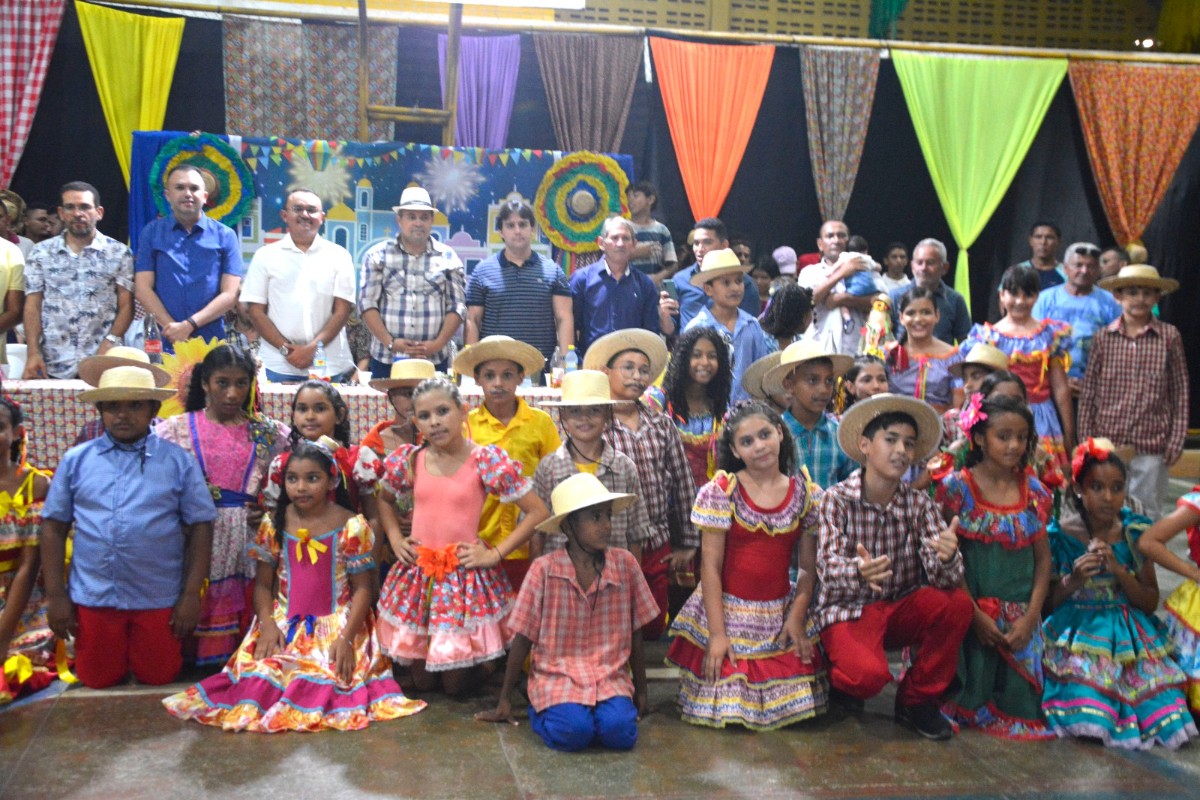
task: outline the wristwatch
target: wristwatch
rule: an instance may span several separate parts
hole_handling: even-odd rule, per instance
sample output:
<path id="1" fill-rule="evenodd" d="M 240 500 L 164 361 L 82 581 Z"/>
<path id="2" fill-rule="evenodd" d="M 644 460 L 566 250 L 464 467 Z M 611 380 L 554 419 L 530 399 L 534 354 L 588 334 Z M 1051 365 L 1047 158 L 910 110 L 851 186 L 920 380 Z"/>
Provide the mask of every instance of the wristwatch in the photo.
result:
<path id="1" fill-rule="evenodd" d="M 280 354 L 285 358 L 289 357 L 291 350 L 291 343 L 286 342 L 278 348 Z"/>
<path id="2" fill-rule="evenodd" d="M 123 339 L 120 337 L 110 333 L 110 334 L 104 336 L 102 340 L 106 341 L 115 346 L 122 346 L 124 343 Z"/>

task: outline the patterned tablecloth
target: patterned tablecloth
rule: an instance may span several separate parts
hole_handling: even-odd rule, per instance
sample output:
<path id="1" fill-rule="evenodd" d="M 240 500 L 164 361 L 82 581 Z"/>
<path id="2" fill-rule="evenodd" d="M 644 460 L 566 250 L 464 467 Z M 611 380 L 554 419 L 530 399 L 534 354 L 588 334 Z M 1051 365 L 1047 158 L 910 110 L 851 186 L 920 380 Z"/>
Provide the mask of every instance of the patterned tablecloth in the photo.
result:
<path id="1" fill-rule="evenodd" d="M 46 469 L 53 469 L 74 442 L 84 424 L 98 416 L 95 406 L 77 401 L 78 394 L 89 387 L 81 380 L 39 380 L 35 381 L 4 381 L 3 390 L 21 404 L 26 420 L 28 460 L 33 465 Z M 367 386 L 338 386 L 349 407 L 353 435 L 361 439 L 372 426 L 392 413 L 385 395 Z M 294 386 L 269 383 L 261 383 L 260 388 L 264 413 L 278 420 L 289 422 Z M 518 394 L 535 407 L 547 400 L 557 399 L 561 393 L 556 388 L 521 388 Z M 473 408 L 481 402 L 482 395 L 477 386 L 462 390 L 465 397 Z"/>

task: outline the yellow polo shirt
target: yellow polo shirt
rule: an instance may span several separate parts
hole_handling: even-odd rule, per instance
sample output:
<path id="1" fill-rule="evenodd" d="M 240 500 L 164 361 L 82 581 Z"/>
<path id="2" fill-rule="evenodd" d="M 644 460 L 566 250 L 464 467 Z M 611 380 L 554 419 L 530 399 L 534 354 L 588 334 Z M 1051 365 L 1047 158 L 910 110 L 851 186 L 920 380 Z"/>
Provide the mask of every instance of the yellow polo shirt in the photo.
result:
<path id="1" fill-rule="evenodd" d="M 468 423 L 473 441 L 479 445 L 496 445 L 521 464 L 523 476 L 531 480 L 540 460 L 561 447 L 561 439 L 552 418 L 545 412 L 531 407 L 522 399 L 518 398 L 516 413 L 508 425 L 504 425 L 483 405 L 469 412 Z M 501 504 L 496 497 L 489 494 L 485 500 L 479 524 L 479 535 L 487 543 L 496 545 L 507 537 L 517 525 L 520 510 L 515 504 Z M 509 558 L 529 558 L 527 544 L 510 554 Z"/>

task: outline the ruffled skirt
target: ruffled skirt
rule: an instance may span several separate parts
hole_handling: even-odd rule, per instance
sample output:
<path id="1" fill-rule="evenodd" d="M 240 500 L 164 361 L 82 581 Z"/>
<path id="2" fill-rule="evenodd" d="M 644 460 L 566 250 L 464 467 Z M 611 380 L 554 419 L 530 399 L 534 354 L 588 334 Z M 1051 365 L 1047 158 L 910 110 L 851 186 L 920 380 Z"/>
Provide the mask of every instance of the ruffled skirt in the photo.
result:
<path id="1" fill-rule="evenodd" d="M 813 662 L 805 665 L 793 651 L 780 648 L 776 639 L 782 628 L 790 597 L 767 601 L 750 601 L 728 594 L 722 595 L 726 631 L 735 655 L 736 667 L 724 660 L 719 680 L 712 682 L 703 680 L 703 665 L 709 634 L 701 588 L 697 587 L 673 622 L 669 633 L 674 637 L 666 658 L 681 669 L 681 682 L 678 702 L 684 720 L 693 724 L 721 728 L 729 724 L 738 724 L 752 730 L 772 730 L 814 717 L 826 710 L 828 688 L 816 632 L 810 628 L 809 637 L 814 646 Z"/>
<path id="2" fill-rule="evenodd" d="M 14 631 L 7 653 L 0 653 L 0 705 L 7 704 L 19 696 L 41 690 L 50 684 L 55 677 L 55 638 L 49 627 L 47 619 L 47 604 L 40 582 L 33 587 L 28 601 Z M 5 583 L 0 582 L 0 614 L 6 608 Z"/>
<path id="3" fill-rule="evenodd" d="M 1200 715 L 1200 586 L 1189 580 L 1180 585 L 1165 602 L 1166 626 L 1173 650 L 1172 654 L 1186 679 L 1186 696 L 1193 714 Z"/>
<path id="4" fill-rule="evenodd" d="M 237 649 L 246 632 L 252 613 L 250 594 L 257 566 L 246 554 L 248 546 L 254 543 L 254 531 L 247 525 L 247 508 L 239 507 L 218 507 L 213 529 L 213 545 L 208 587 L 202 600 L 200 616 L 194 634 L 196 641 L 195 659 L 197 664 L 219 664 L 228 660 Z"/>

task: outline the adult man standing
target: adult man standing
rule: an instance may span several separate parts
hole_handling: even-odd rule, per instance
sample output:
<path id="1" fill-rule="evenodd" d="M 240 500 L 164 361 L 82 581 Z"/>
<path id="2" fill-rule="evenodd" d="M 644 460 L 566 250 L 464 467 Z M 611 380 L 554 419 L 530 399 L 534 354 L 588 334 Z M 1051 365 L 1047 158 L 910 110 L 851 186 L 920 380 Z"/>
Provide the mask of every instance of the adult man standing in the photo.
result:
<path id="1" fill-rule="evenodd" d="M 262 342 L 260 356 L 269 380 L 281 382 L 299 382 L 308 377 L 319 343 L 324 346 L 327 374 L 333 381 L 344 382 L 357 376 L 344 328 L 355 303 L 355 271 L 352 257 L 346 249 L 321 237 L 319 231 L 325 217 L 320 197 L 310 190 L 301 188 L 288 193 L 281 215 L 288 231 L 285 237 L 256 251 L 249 267 L 240 298 Z"/>
<path id="2" fill-rule="evenodd" d="M 683 330 L 703 308 L 712 308 L 712 302 L 702 289 L 692 285 L 691 278 L 699 269 L 705 256 L 709 251 L 729 248 L 727 227 L 719 218 L 709 217 L 696 222 L 693 229 L 693 250 L 695 254 L 695 264 L 676 273 L 672 278 L 678 301 L 678 329 Z M 739 307 L 756 318 L 761 312 L 760 296 L 755 281 L 747 273 L 743 278 L 744 295 Z M 669 325 L 664 322 L 663 332 L 669 335 L 677 331 L 673 319 Z"/>
<path id="3" fill-rule="evenodd" d="M 1126 251 L 1122 248 L 1114 246 L 1102 251 L 1099 261 L 1099 266 L 1101 278 L 1107 278 L 1116 276 L 1119 272 L 1121 268 L 1129 264 L 1129 257 Z"/>
<path id="4" fill-rule="evenodd" d="M 52 217 L 54 212 L 46 203 L 36 202 L 27 205 L 24 216 L 24 234 L 35 244 L 42 242 L 54 235 Z"/>
<path id="5" fill-rule="evenodd" d="M 840 258 L 847 246 L 850 231 L 843 221 L 829 219 L 821 226 L 817 243 L 822 255 L 820 262 L 804 267 L 797 276 L 797 284 L 812 291 L 813 318 L 812 329 L 826 346 L 840 354 L 857 354 L 862 329 L 874 298 L 874 279 L 867 260 L 860 258 Z M 859 281 L 860 288 L 856 291 L 849 285 L 860 271 L 866 273 Z"/>
<path id="6" fill-rule="evenodd" d="M 4 334 L 21 321 L 22 307 L 24 300 L 24 258 L 19 247 L 3 239 L 0 239 L 0 286 L 4 291 L 4 306 L 0 316 L 0 363 L 7 363 L 4 345 Z"/>
<path id="7" fill-rule="evenodd" d="M 120 345 L 133 316 L 134 263 L 130 248 L 96 230 L 104 212 L 97 189 L 88 183 L 75 181 L 62 186 L 58 213 L 67 224 L 63 233 L 33 246 L 26 266 L 24 320 L 28 350 L 23 379 L 51 378 L 62 379 L 75 378 L 82 359 L 105 353 L 111 346 Z"/>
<path id="8" fill-rule="evenodd" d="M 573 316 L 577 346 L 581 358 L 593 341 L 608 333 L 629 328 L 640 328 L 658 334 L 664 317 L 670 314 L 659 309 L 659 294 L 651 278 L 644 273 L 630 268 L 630 262 L 636 243 L 636 233 L 632 222 L 626 218 L 613 216 L 605 220 L 598 244 L 604 255 L 599 261 L 574 272 L 569 283 L 573 299 Z"/>
<path id="9" fill-rule="evenodd" d="M 518 200 L 505 202 L 498 214 L 500 234 L 505 246 L 502 250 L 476 265 L 467 283 L 466 297 L 467 319 L 465 342 L 472 345 L 487 336 L 504 335 L 532 345 L 549 361 L 556 346 L 564 355 L 575 340 L 573 301 L 570 287 L 561 267 L 532 251 L 535 214 L 529 204 Z"/>
<path id="10" fill-rule="evenodd" d="M 1109 291 L 1095 285 L 1101 276 L 1098 258 L 1101 252 L 1096 245 L 1089 243 L 1074 243 L 1067 248 L 1065 258 L 1066 282 L 1041 292 L 1031 312 L 1035 319 L 1051 319 L 1063 321 L 1071 325 L 1072 341 L 1068 382 L 1074 397 L 1079 397 L 1094 334 L 1121 316 L 1122 308 Z"/>
<path id="11" fill-rule="evenodd" d="M 1057 254 L 1062 235 L 1057 225 L 1047 221 L 1036 221 L 1031 228 L 1029 243 L 1032 258 L 1020 263 L 1038 270 L 1042 291 L 1065 282 L 1066 275 L 1063 263 L 1058 261 Z"/>
<path id="12" fill-rule="evenodd" d="M 371 333 L 370 363 L 372 378 L 388 379 L 396 354 L 433 361 L 443 372 L 449 368 L 450 342 L 465 316 L 465 279 L 463 263 L 451 247 L 431 238 L 435 210 L 427 190 L 412 185 L 402 192 L 399 205 L 394 206 L 399 230 L 397 239 L 376 244 L 363 257 L 358 296 L 358 309 L 363 322 Z"/>
<path id="13" fill-rule="evenodd" d="M 964 340 L 969 332 L 972 324 L 971 316 L 963 296 L 944 282 L 943 278 L 949 266 L 947 250 L 941 241 L 931 238 L 927 238 L 918 243 L 913 251 L 911 266 L 914 285 L 933 291 L 940 318 L 934 330 L 934 337 L 954 345 Z M 912 286 L 901 286 L 889 292 L 894 330 L 898 333 L 902 328 L 899 322 L 899 301 Z"/>
<path id="14" fill-rule="evenodd" d="M 148 313 L 154 314 L 162 329 L 164 350 L 172 352 L 174 344 L 196 337 L 225 339 L 224 314 L 235 306 L 242 277 L 245 271 L 237 236 L 231 228 L 203 214 L 207 193 L 201 173 L 196 167 L 184 163 L 173 169 L 167 177 L 165 194 L 173 214 L 149 222 L 142 231 L 136 256 L 134 282 L 136 298 Z"/>

